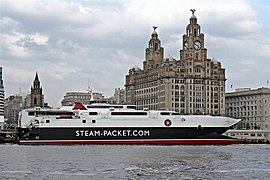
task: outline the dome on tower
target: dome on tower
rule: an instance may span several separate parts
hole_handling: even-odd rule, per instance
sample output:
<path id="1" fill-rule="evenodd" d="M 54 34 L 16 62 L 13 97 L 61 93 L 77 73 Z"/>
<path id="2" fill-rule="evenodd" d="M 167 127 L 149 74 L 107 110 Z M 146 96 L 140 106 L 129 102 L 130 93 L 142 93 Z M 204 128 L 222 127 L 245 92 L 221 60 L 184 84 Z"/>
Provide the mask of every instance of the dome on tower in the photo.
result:
<path id="1" fill-rule="evenodd" d="M 155 31 L 153 31 L 152 35 L 156 35 L 158 33 Z"/>
<path id="2" fill-rule="evenodd" d="M 193 13 L 190 19 L 196 19 L 196 17 Z"/>
<path id="3" fill-rule="evenodd" d="M 135 65 L 131 68 L 134 69 L 135 71 L 139 71 L 141 69 L 137 66 Z"/>

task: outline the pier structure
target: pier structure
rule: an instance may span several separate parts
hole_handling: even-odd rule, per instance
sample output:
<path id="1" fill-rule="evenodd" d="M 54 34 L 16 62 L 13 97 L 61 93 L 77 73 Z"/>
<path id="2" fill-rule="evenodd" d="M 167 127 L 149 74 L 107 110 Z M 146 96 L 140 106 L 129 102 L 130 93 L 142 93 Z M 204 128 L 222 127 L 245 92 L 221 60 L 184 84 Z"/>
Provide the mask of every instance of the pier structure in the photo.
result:
<path id="1" fill-rule="evenodd" d="M 240 129 L 232 129 L 225 132 L 224 135 L 234 138 L 240 139 L 242 143 L 263 143 L 270 144 L 270 130 L 258 130 Z"/>
<path id="2" fill-rule="evenodd" d="M 13 131 L 0 131 L 0 144 L 3 143 L 16 143 L 17 141 L 17 139 L 18 135 L 17 137 L 18 132 L 15 130 Z"/>

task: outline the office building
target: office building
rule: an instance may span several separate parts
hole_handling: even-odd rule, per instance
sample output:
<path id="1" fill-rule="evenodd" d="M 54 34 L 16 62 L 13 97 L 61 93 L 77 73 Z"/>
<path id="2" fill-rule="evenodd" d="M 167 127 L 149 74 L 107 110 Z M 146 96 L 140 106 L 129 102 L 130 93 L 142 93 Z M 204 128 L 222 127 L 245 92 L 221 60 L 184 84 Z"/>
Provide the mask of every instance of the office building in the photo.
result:
<path id="1" fill-rule="evenodd" d="M 195 10 L 192 10 L 192 15 L 189 20 L 190 22 L 186 27 L 186 31 L 182 38 L 182 49 L 180 49 L 180 60 L 176 60 L 174 57 L 164 58 L 164 49 L 156 31 L 157 27 L 153 27 L 154 29 L 145 52 L 145 58 L 142 69 L 136 66 L 130 69 L 128 75 L 126 75 L 126 81 L 125 85 L 126 89 L 126 103 L 136 105 L 140 109 L 146 108 L 153 109 L 164 109 L 173 110 L 185 114 L 200 114 L 225 115 L 225 69 L 221 68 L 221 63 L 215 59 L 209 59 L 207 56 L 207 50 L 205 46 L 205 42 L 204 35 L 201 31 L 201 26 L 197 23 L 197 19 L 194 14 Z"/>
<path id="2" fill-rule="evenodd" d="M 263 87 L 261 88 L 256 89 L 246 88 L 238 89 L 237 88 L 235 92 L 232 92 L 226 93 L 225 97 L 226 105 L 226 116 L 235 118 L 239 118 L 243 120 L 242 123 L 239 124 L 237 128 L 240 129 L 257 129 L 270 130 L 270 89 L 268 88 Z"/>

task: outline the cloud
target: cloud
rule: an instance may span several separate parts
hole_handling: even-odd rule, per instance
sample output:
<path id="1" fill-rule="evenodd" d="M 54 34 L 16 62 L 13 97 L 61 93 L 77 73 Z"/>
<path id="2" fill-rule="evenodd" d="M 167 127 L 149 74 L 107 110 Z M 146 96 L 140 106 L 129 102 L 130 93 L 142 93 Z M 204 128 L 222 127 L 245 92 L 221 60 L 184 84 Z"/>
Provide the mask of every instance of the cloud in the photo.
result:
<path id="1" fill-rule="evenodd" d="M 55 106 L 59 106 L 62 99 L 66 92 L 74 90 L 86 90 L 89 78 L 91 88 L 98 92 L 104 93 L 107 97 L 113 94 L 114 88 L 119 87 L 124 88 L 125 76 L 130 68 L 135 65 L 141 67 L 145 56 L 144 52 L 151 35 L 153 25 L 158 26 L 157 32 L 164 48 L 166 57 L 172 56 L 179 60 L 179 51 L 182 47 L 182 36 L 185 32 L 191 15 L 190 8 L 196 8 L 195 14 L 205 36 L 205 42 L 209 58 L 216 57 L 226 69 L 227 82 L 233 82 L 242 86 L 259 87 L 259 81 L 267 76 L 266 72 L 270 72 L 269 55 L 270 38 L 268 33 L 269 25 L 268 21 L 262 19 L 269 17 L 263 10 L 269 3 L 265 1 L 267 5 L 263 6 L 255 2 L 241 0 L 217 1 L 208 0 L 204 1 L 197 0 L 187 1 L 172 0 L 166 1 L 159 0 L 115 1 L 80 1 L 74 0 L 66 1 L 62 0 L 54 1 L 31 0 L 27 1 L 16 0 L 12 1 L 1 1 L 0 14 L 1 41 L 0 46 L 0 65 L 4 67 L 4 83 L 7 97 L 20 87 L 22 91 L 29 91 L 36 71 L 38 71 L 46 101 Z M 262 70 L 254 74 L 254 67 Z M 241 74 L 245 74 L 245 79 L 242 78 Z"/>

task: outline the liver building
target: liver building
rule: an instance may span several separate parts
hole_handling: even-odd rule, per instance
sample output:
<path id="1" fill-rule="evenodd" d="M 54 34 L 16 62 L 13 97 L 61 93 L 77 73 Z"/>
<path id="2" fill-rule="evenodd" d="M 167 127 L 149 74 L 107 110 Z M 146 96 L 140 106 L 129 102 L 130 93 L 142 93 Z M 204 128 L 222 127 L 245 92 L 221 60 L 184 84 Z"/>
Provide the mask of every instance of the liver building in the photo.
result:
<path id="1" fill-rule="evenodd" d="M 214 59 L 207 59 L 207 50 L 204 45 L 204 35 L 201 31 L 201 26 L 197 23 L 197 19 L 194 14 L 195 10 L 192 10 L 192 15 L 189 23 L 186 27 L 186 32 L 182 38 L 182 48 L 180 51 L 180 60 L 176 60 L 172 57 L 164 59 L 164 49 L 161 45 L 157 32 L 155 31 L 157 27 L 153 27 L 154 29 L 145 52 L 145 59 L 143 62 L 143 69 L 141 69 L 136 66 L 130 69 L 128 75 L 126 75 L 126 96 L 127 104 L 133 104 L 137 105 L 138 109 L 148 108 L 151 109 L 167 109 L 176 111 L 185 114 L 200 114 L 223 115 L 225 114 L 225 69 L 221 68 L 221 63 Z"/>

